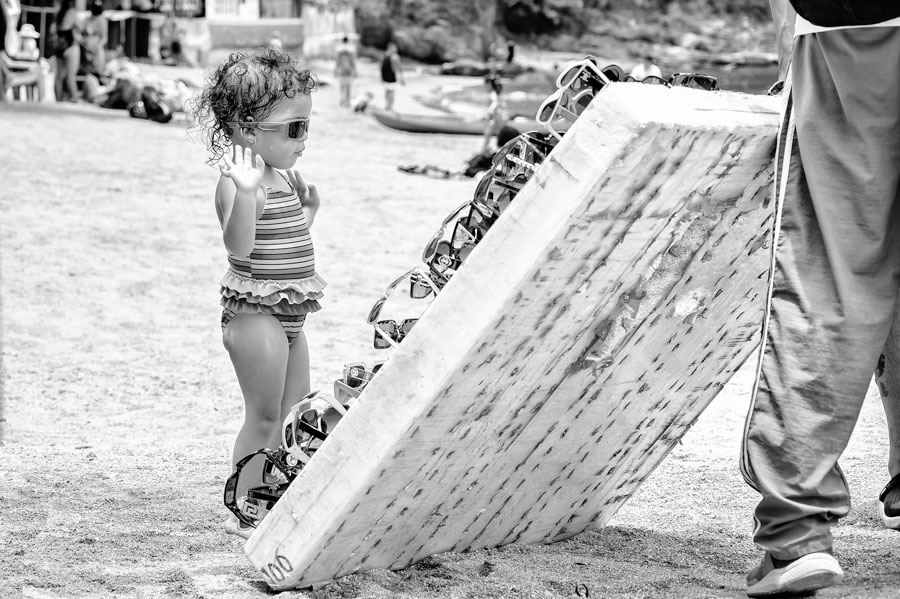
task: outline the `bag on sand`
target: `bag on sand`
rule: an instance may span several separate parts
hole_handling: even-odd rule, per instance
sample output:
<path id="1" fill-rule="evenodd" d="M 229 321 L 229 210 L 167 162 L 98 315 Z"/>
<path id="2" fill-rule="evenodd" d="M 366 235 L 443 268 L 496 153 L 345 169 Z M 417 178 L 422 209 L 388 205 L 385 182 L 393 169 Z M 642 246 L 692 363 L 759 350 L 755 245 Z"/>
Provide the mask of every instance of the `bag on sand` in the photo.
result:
<path id="1" fill-rule="evenodd" d="M 140 87 L 128 79 L 121 78 L 116 80 L 114 88 L 108 93 L 107 98 L 102 104 L 103 107 L 113 109 L 128 109 L 130 105 L 141 100 L 142 91 Z"/>
<path id="2" fill-rule="evenodd" d="M 164 123 L 171 121 L 173 117 L 171 108 L 163 99 L 159 92 L 155 88 L 148 86 L 144 86 L 142 93 L 141 100 L 143 103 L 147 119 L 157 122 Z"/>

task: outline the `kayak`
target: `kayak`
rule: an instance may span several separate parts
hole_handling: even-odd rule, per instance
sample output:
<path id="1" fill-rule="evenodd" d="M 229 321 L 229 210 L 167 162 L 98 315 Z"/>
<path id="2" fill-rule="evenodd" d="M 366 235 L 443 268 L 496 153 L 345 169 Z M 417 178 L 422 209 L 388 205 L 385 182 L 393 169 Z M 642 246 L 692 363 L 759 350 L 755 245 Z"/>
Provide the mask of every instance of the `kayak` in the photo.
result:
<path id="1" fill-rule="evenodd" d="M 416 133 L 432 133 L 474 135 L 483 135 L 487 122 L 482 119 L 470 119 L 449 115 L 431 115 L 404 113 L 374 109 L 371 113 L 379 123 L 391 129 Z M 543 131 L 543 126 L 538 124 L 536 120 L 517 118 L 506 122 L 521 133 L 537 130 Z"/>

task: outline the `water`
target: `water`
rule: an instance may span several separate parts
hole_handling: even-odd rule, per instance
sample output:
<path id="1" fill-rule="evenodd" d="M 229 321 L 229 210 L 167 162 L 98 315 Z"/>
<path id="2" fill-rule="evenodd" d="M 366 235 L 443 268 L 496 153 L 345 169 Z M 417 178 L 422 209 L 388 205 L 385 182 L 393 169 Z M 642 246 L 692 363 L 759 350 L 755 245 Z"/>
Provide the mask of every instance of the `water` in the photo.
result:
<path id="1" fill-rule="evenodd" d="M 532 118 L 541 104 L 555 89 L 555 74 L 540 72 L 529 73 L 504 84 L 504 97 L 510 114 Z M 754 65 L 720 69 L 710 68 L 696 69 L 696 72 L 717 76 L 719 89 L 754 94 L 764 94 L 771 85 L 778 80 L 778 65 Z M 480 78 L 472 78 L 472 85 L 456 86 L 436 90 L 431 97 L 421 98 L 424 104 L 433 108 L 441 108 L 468 116 L 480 116 L 486 109 L 488 102 L 487 88 Z"/>
<path id="2" fill-rule="evenodd" d="M 717 77 L 720 89 L 755 94 L 763 94 L 774 83 L 778 80 L 779 70 L 777 65 L 768 65 L 758 66 L 754 65 L 737 67 L 723 70 L 707 69 L 701 71 Z"/>

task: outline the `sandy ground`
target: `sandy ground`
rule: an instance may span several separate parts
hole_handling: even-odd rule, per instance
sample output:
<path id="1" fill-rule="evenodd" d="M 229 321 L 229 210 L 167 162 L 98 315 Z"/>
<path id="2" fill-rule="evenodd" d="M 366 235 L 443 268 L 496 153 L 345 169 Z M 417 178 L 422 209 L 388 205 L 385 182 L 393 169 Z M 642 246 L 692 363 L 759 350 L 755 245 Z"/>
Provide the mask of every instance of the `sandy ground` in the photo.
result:
<path id="1" fill-rule="evenodd" d="M 2 442 L 0 454 L 0 596 L 40 598 L 125 597 L 257 598 L 271 595 L 243 555 L 241 539 L 223 534 L 221 497 L 233 440 L 242 418 L 241 396 L 220 337 L 217 285 L 226 263 L 211 197 L 218 172 L 206 165 L 205 147 L 190 140 L 182 120 L 163 125 L 84 108 L 0 104 L 0 173 L 0 263 L 2 278 Z M 512 546 L 463 554 L 439 554 L 401 572 L 375 571 L 349 576 L 317 591 L 285 591 L 284 597 L 346 598 L 665 597 L 742 597 L 744 574 L 761 556 L 750 540 L 756 495 L 742 481 L 737 469 L 739 440 L 753 376 L 750 363 L 727 386 L 677 448 L 605 528 L 548 546 Z M 397 165 L 425 162 L 455 168 L 479 148 L 480 138 L 402 134 L 384 129 L 368 117 L 339 110 L 334 86 L 316 92 L 312 136 L 299 168 L 320 188 L 324 203 L 313 232 L 319 270 L 329 283 L 323 311 L 307 320 L 314 388 L 328 389 L 345 362 L 386 357 L 371 347 L 371 329 L 363 322 L 372 302 L 395 276 L 419 261 L 421 249 L 446 212 L 472 195 L 476 182 L 438 180 L 399 173 Z M 886 479 L 886 430 L 879 400 L 871 392 L 842 463 L 852 486 L 854 507 L 836 532 L 836 553 L 848 573 L 844 586 L 819 593 L 824 597 L 892 597 L 900 585 L 900 535 L 882 528 L 876 514 L 876 496 Z M 413 108 L 412 95 L 446 81 L 411 73 L 409 86 L 400 90 L 398 108 Z M 378 90 L 369 64 L 357 88 Z"/>

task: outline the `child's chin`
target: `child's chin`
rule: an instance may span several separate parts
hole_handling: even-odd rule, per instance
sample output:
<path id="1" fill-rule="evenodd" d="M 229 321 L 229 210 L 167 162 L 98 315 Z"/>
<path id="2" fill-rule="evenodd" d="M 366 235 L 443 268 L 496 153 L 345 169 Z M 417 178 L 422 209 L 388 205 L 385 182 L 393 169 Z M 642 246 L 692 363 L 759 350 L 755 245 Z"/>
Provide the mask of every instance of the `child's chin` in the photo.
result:
<path id="1" fill-rule="evenodd" d="M 293 167 L 296 163 L 300 157 L 300 155 L 293 155 L 289 158 L 285 159 L 285 161 L 278 165 L 276 168 L 283 169 L 288 169 Z"/>

